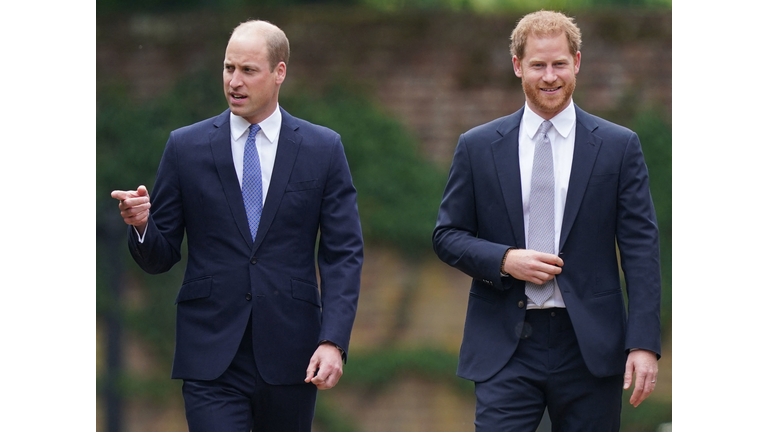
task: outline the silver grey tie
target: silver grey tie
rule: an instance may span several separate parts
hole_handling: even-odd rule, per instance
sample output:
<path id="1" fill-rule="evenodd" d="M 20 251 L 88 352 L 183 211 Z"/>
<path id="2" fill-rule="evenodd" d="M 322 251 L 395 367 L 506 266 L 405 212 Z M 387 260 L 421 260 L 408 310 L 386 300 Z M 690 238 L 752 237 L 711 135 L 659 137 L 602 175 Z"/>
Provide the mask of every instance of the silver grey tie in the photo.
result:
<path id="1" fill-rule="evenodd" d="M 552 150 L 550 141 L 546 134 L 552 125 L 550 121 L 543 121 L 534 137 L 535 147 L 531 180 L 531 187 L 529 199 L 529 217 L 528 240 L 527 248 L 541 252 L 554 253 L 555 230 L 554 221 L 554 174 Z M 525 290 L 526 294 L 536 305 L 541 305 L 554 293 L 554 280 L 550 280 L 541 285 L 526 281 Z"/>

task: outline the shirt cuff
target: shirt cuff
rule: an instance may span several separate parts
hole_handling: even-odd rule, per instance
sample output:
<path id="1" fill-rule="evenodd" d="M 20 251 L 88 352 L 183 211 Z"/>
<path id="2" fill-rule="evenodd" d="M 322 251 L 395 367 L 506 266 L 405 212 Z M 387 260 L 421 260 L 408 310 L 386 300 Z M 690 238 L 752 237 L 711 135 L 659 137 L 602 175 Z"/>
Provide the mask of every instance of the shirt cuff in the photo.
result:
<path id="1" fill-rule="evenodd" d="M 144 234 L 140 234 L 134 225 L 133 227 L 132 227 L 137 236 L 138 240 L 138 242 L 143 244 L 144 238 L 146 234 L 147 229 L 145 228 Z"/>

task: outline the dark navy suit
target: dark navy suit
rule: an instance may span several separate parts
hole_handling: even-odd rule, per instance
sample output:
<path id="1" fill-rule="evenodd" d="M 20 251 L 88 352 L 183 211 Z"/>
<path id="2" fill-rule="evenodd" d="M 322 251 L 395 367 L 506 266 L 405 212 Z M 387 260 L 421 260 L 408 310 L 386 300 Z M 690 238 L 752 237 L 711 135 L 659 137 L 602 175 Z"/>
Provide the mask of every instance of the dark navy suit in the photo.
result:
<path id="1" fill-rule="evenodd" d="M 220 376 L 229 366 L 238 350 L 250 319 L 254 357 L 260 377 L 270 385 L 291 385 L 303 383 L 311 356 L 321 341 L 331 341 L 347 352 L 358 298 L 363 257 L 363 244 L 354 188 L 339 135 L 331 130 L 293 117 L 281 109 L 282 121 L 273 173 L 256 238 L 252 240 L 231 150 L 229 110 L 217 116 L 172 132 L 161 160 L 152 196 L 152 208 L 143 244 L 138 242 L 134 229 L 130 229 L 129 248 L 136 262 L 146 271 L 153 274 L 166 271 L 180 260 L 182 240 L 186 232 L 189 262 L 177 298 L 176 346 L 171 377 L 189 380 L 211 380 Z"/>
<path id="2" fill-rule="evenodd" d="M 583 359 L 590 373 L 598 378 L 623 374 L 629 349 L 638 348 L 660 353 L 660 283 L 658 230 L 648 184 L 648 176 L 637 135 L 632 131 L 589 114 L 576 107 L 576 130 L 573 160 L 565 206 L 559 248 L 564 265 L 557 279 Z M 500 262 L 508 248 L 525 249 L 526 243 L 518 153 L 519 130 L 523 109 L 513 114 L 474 128 L 461 136 L 457 146 L 433 236 L 434 248 L 440 259 L 472 277 L 464 334 L 460 352 L 458 376 L 477 382 L 489 380 L 506 365 L 515 353 L 525 326 L 526 308 L 525 282 L 511 277 L 501 277 Z M 616 250 L 618 243 L 626 283 L 629 310 L 625 308 Z"/>

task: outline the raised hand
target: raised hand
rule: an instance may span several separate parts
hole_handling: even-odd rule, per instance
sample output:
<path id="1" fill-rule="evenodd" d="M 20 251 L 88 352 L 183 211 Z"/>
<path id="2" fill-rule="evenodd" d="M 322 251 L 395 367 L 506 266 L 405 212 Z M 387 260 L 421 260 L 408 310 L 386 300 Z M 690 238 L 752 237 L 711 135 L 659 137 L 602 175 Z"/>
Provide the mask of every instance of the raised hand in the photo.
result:
<path id="1" fill-rule="evenodd" d="M 120 190 L 112 191 L 111 196 L 113 198 L 119 200 L 119 205 L 120 213 L 126 224 L 134 226 L 142 236 L 147 224 L 149 216 L 149 210 L 151 206 L 149 194 L 145 186 L 141 185 L 135 190 L 124 191 Z"/>

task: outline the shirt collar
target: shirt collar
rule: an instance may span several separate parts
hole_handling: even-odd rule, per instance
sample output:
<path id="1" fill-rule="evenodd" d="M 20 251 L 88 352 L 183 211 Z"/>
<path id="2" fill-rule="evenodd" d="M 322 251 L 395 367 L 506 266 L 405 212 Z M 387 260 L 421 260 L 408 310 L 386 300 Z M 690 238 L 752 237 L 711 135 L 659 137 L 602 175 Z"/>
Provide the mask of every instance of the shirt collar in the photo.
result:
<path id="1" fill-rule="evenodd" d="M 575 107 L 572 98 L 569 105 L 562 111 L 550 120 L 555 130 L 563 137 L 568 137 L 574 127 L 576 119 Z M 534 136 L 544 119 L 531 110 L 527 102 L 526 104 L 521 123 L 524 131 L 529 138 L 533 139 Z"/>
<path id="2" fill-rule="evenodd" d="M 278 105 L 273 113 L 263 121 L 259 123 L 259 126 L 270 143 L 274 143 L 278 135 L 281 126 L 282 116 L 279 105 Z M 238 140 L 248 131 L 250 124 L 247 120 L 230 112 L 230 127 L 233 140 Z"/>

